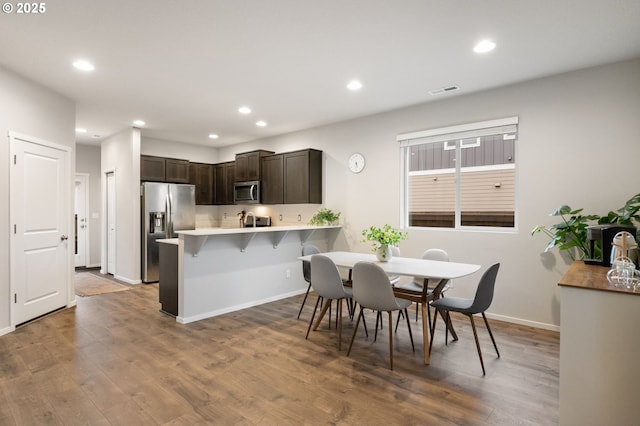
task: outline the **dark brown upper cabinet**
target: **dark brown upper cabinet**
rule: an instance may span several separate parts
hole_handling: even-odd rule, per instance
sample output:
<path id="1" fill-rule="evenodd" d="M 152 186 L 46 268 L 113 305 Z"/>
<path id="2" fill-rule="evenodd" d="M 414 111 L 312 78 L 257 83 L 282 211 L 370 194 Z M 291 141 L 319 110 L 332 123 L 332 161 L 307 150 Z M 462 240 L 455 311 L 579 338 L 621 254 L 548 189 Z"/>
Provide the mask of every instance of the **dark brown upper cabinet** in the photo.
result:
<path id="1" fill-rule="evenodd" d="M 262 157 L 261 203 L 266 204 L 284 204 L 284 154 L 276 154 Z"/>
<path id="2" fill-rule="evenodd" d="M 192 163 L 189 164 L 190 182 L 196 186 L 195 190 L 196 196 L 196 205 L 209 205 L 213 204 L 213 165 L 204 163 Z"/>
<path id="3" fill-rule="evenodd" d="M 322 151 L 311 149 L 284 153 L 284 204 L 290 204 L 313 203 L 322 203 Z"/>
<path id="4" fill-rule="evenodd" d="M 214 204 L 219 205 L 230 205 L 235 203 L 233 198 L 234 194 L 233 185 L 235 180 L 234 177 L 236 166 L 235 162 L 227 162 L 213 165 L 214 198 Z"/>
<path id="5" fill-rule="evenodd" d="M 274 153 L 272 151 L 260 150 L 253 151 L 244 153 L 236 154 L 235 169 L 235 181 L 239 182 L 261 180 L 261 157 L 272 154 Z"/>
<path id="6" fill-rule="evenodd" d="M 140 158 L 140 181 L 151 181 L 177 183 L 189 183 L 189 161 L 187 160 L 141 155 Z"/>
<path id="7" fill-rule="evenodd" d="M 287 204 L 322 203 L 322 151 L 309 149 L 262 157 L 263 175 L 261 190 L 262 204 Z"/>

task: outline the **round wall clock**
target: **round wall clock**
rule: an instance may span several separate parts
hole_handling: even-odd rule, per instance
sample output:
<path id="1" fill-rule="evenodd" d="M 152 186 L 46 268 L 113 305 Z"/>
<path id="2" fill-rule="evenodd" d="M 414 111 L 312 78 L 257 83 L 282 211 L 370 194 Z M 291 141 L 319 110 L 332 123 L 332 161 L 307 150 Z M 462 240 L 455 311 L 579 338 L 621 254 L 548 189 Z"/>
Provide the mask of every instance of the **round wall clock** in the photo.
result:
<path id="1" fill-rule="evenodd" d="M 348 164 L 349 166 L 350 171 L 354 173 L 359 173 L 364 169 L 365 165 L 365 159 L 363 155 L 359 153 L 355 153 L 350 156 Z"/>

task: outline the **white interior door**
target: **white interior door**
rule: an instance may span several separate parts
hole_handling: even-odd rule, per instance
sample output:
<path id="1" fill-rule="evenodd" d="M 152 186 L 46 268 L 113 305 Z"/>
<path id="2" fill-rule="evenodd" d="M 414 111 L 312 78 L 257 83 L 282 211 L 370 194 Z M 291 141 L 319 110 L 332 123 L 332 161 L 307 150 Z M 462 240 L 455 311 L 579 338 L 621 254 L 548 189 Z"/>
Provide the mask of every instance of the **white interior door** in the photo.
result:
<path id="1" fill-rule="evenodd" d="M 10 175 L 10 217 L 12 230 L 11 239 L 11 313 L 13 326 L 19 324 L 65 306 L 69 298 L 71 264 L 68 239 L 71 215 L 69 158 L 70 154 L 67 148 L 10 132 L 10 149 L 12 164 Z"/>
<path id="2" fill-rule="evenodd" d="M 112 172 L 108 172 L 106 176 L 107 185 L 106 183 L 107 205 L 107 251 L 106 249 L 107 256 L 107 273 L 111 274 L 115 274 L 116 236 L 116 221 L 115 188 L 115 174 Z"/>
<path id="3" fill-rule="evenodd" d="M 74 201 L 75 211 L 75 267 L 82 267 L 86 266 L 88 257 L 87 250 L 89 246 L 88 241 L 88 206 L 88 192 L 89 188 L 88 183 L 88 175 L 84 174 L 76 174 L 75 181 Z"/>

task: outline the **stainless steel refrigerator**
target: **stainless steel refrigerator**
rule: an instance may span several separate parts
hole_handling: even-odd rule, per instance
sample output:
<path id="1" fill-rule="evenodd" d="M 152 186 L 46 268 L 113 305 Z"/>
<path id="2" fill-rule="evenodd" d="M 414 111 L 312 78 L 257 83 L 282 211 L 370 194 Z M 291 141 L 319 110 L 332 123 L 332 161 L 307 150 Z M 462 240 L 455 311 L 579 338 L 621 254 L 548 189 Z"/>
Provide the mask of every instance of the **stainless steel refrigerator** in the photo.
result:
<path id="1" fill-rule="evenodd" d="M 142 282 L 147 283 L 159 281 L 159 246 L 158 239 L 178 237 L 175 231 L 195 229 L 195 185 L 147 182 L 143 182 L 141 186 L 141 228 L 142 232 L 141 249 Z"/>

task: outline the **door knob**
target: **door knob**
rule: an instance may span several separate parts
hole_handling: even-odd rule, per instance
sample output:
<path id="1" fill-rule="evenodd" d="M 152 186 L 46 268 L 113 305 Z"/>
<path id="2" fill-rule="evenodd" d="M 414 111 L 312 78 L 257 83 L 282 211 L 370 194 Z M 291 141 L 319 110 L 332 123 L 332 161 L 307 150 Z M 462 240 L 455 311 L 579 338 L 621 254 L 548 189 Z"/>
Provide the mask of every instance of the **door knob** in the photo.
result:
<path id="1" fill-rule="evenodd" d="M 68 236 L 64 235 L 61 235 L 60 238 L 61 241 L 64 241 L 68 239 Z"/>

